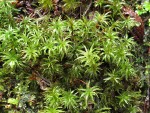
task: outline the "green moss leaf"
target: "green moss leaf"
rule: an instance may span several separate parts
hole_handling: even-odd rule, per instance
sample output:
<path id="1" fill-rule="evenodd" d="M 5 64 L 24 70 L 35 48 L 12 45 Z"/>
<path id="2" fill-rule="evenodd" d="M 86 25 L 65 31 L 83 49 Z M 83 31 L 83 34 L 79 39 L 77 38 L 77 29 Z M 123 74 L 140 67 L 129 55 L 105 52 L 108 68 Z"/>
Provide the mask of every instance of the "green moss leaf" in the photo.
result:
<path id="1" fill-rule="evenodd" d="M 19 101 L 18 99 L 13 98 L 9 98 L 8 101 L 9 104 L 17 105 Z"/>

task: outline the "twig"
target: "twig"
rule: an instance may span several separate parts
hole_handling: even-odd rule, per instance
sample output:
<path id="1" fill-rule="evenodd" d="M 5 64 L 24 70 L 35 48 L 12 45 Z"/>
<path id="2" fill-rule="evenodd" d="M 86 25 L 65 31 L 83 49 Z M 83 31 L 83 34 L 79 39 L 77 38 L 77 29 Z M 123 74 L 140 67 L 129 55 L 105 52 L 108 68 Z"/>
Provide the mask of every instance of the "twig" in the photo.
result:
<path id="1" fill-rule="evenodd" d="M 142 21 L 145 22 L 149 19 L 150 19 L 150 16 L 147 17 Z"/>
<path id="2" fill-rule="evenodd" d="M 89 10 L 92 5 L 92 0 L 90 2 L 90 3 L 87 8 L 83 14 L 83 16 L 85 16 Z"/>
<path id="3" fill-rule="evenodd" d="M 51 82 L 47 79 L 41 76 L 39 72 L 37 71 L 33 71 L 35 72 L 37 77 L 38 77 L 42 80 L 43 80 L 46 85 L 49 86 L 50 86 Z"/>

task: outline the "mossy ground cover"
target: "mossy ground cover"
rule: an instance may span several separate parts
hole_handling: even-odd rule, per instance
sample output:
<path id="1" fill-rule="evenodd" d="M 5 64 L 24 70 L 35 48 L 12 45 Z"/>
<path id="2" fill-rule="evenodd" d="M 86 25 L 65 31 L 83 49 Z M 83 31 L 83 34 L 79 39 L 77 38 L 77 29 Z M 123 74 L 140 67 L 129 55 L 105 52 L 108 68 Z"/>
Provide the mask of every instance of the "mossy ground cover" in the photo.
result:
<path id="1" fill-rule="evenodd" d="M 124 5 L 128 6 L 132 5 L 130 1 L 110 0 L 107 1 L 101 0 L 94 1 L 90 0 L 49 0 L 51 1 L 44 0 L 20 1 L 0 1 L 0 67 L 0 106 L 1 112 L 8 113 L 61 113 L 61 112 L 68 113 L 138 113 L 142 112 L 147 113 L 149 108 L 147 99 L 149 92 L 149 75 L 150 71 L 149 46 L 149 29 L 148 20 L 149 10 L 145 9 L 142 16 L 143 20 L 145 20 L 145 32 L 143 44 L 139 44 L 134 38 L 131 32 L 133 28 L 141 25 L 129 16 L 125 17 L 121 9 Z M 139 7 L 141 3 L 135 0 L 133 6 L 137 11 L 141 11 Z"/>

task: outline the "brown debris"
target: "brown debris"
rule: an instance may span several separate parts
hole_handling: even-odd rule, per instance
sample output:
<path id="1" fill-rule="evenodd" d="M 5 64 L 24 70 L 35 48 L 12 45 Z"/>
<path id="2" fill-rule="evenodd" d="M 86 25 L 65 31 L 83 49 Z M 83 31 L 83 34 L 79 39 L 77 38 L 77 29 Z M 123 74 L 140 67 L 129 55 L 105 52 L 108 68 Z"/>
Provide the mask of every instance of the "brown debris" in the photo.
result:
<path id="1" fill-rule="evenodd" d="M 3 96 L 3 92 L 1 90 L 0 92 L 0 100 L 2 100 Z"/>
<path id="2" fill-rule="evenodd" d="M 134 37 L 135 40 L 140 44 L 144 43 L 143 42 L 144 30 L 144 24 L 142 18 L 134 11 L 129 7 L 123 6 L 122 11 L 123 11 L 123 15 L 126 17 L 131 16 L 129 17 L 134 18 L 134 20 L 140 23 L 140 26 L 134 27 L 131 32 L 131 33 Z"/>
<path id="3" fill-rule="evenodd" d="M 19 9 L 20 11 L 19 10 L 20 15 L 24 15 L 28 16 L 33 17 L 35 8 L 32 6 L 32 1 L 28 0 L 17 0 L 14 2 L 11 3 L 13 4 L 15 8 Z"/>

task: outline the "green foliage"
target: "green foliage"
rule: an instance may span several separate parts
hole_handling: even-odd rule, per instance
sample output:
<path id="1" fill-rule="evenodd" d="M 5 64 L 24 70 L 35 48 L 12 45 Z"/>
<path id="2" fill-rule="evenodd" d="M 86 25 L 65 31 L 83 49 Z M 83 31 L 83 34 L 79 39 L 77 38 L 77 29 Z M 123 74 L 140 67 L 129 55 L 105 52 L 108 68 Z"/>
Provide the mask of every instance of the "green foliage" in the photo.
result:
<path id="1" fill-rule="evenodd" d="M 62 98 L 62 106 L 63 104 L 65 108 L 72 110 L 72 109 L 76 110 L 77 108 L 77 100 L 78 98 L 76 94 L 74 94 L 74 91 L 67 91 L 63 93 Z"/>
<path id="2" fill-rule="evenodd" d="M 115 84 L 120 84 L 120 79 L 122 78 L 118 77 L 117 76 L 117 71 L 116 73 L 114 69 L 112 73 L 108 73 L 108 77 L 103 80 L 106 82 L 111 82 L 112 86 L 115 86 Z"/>
<path id="3" fill-rule="evenodd" d="M 65 112 L 59 109 L 61 108 L 45 108 L 47 109 L 38 113 L 60 113 Z"/>
<path id="4" fill-rule="evenodd" d="M 17 105 L 18 104 L 18 100 L 13 98 L 9 98 L 8 101 L 9 104 L 12 104 Z"/>
<path id="5" fill-rule="evenodd" d="M 8 1 L 4 0 L 0 1 L 0 19 L 1 17 L 0 24 L 0 28 L 7 27 L 7 25 L 14 25 L 15 22 L 13 17 L 13 13 L 17 11 L 17 10 L 14 9 L 14 8 L 9 1 L 9 0 Z"/>
<path id="6" fill-rule="evenodd" d="M 64 10 L 67 11 L 74 10 L 78 7 L 79 3 L 78 0 L 63 0 L 64 4 L 65 2 L 64 6 Z"/>
<path id="7" fill-rule="evenodd" d="M 86 87 L 84 90 L 83 88 L 77 89 L 80 91 L 81 95 L 80 98 L 82 99 L 83 97 L 85 102 L 84 105 L 85 103 L 85 108 L 87 108 L 89 103 L 90 105 L 91 103 L 94 104 L 94 97 L 97 96 L 98 98 L 98 93 L 97 93 L 100 89 L 100 88 L 96 86 L 90 87 L 90 83 L 89 81 L 86 85 Z"/>
<path id="8" fill-rule="evenodd" d="M 95 1 L 95 7 L 100 6 L 101 8 L 102 4 L 103 6 L 104 0 L 99 0 Z"/>
<path id="9" fill-rule="evenodd" d="M 117 16 L 115 15 L 119 14 L 120 10 L 121 9 L 123 4 L 126 4 L 122 1 L 118 0 L 109 0 L 108 4 L 104 7 L 107 7 L 114 12 L 112 12 L 113 15 L 111 16 Z"/>
<path id="10" fill-rule="evenodd" d="M 109 2 L 98 0 L 93 3 L 95 3 L 95 7 L 100 7 L 101 11 L 95 11 L 93 14 L 93 18 L 84 17 L 77 19 L 62 16 L 54 18 L 49 18 L 49 14 L 45 19 L 43 16 L 42 20 L 28 17 L 24 17 L 21 22 L 11 24 L 14 20 L 13 15 L 14 8 L 7 2 L 0 2 L 0 43 L 0 67 L 0 90 L 7 94 L 2 98 L 7 101 L 5 103 L 12 105 L 11 110 L 17 112 L 30 112 L 53 113 L 59 113 L 63 112 L 68 113 L 79 113 L 83 112 L 92 113 L 106 113 L 115 112 L 136 113 L 140 111 L 143 97 L 142 88 L 146 86 L 141 85 L 144 81 L 138 69 L 137 70 L 139 64 L 138 59 L 137 45 L 133 38 L 127 33 L 134 27 L 139 24 L 130 18 L 123 18 L 120 9 L 123 3 L 118 0 L 109 0 Z M 61 3 L 66 12 L 73 14 L 73 11 L 79 7 L 79 1 L 73 0 L 63 0 Z M 53 10 L 54 6 L 53 1 L 39 0 L 39 3 L 45 8 Z M 148 76 L 149 65 L 147 62 L 144 74 Z M 12 20 L 7 19 L 8 14 Z M 2 106 L 5 112 L 7 109 Z M 41 89 L 46 86 L 45 90 Z M 4 13 L 6 9 L 7 13 Z"/>
<path id="11" fill-rule="evenodd" d="M 86 46 L 85 48 L 84 46 L 85 50 L 86 51 L 79 50 L 80 54 L 79 52 L 79 57 L 77 57 L 78 61 L 79 59 L 80 61 L 84 66 L 85 67 L 88 69 L 85 71 L 86 73 L 92 75 L 90 76 L 95 75 L 96 77 L 98 70 L 99 72 L 99 68 L 100 64 L 99 62 L 100 58 L 98 54 L 100 52 L 93 49 L 93 44 L 92 47 L 91 46 L 90 50 L 87 50 Z"/>
<path id="12" fill-rule="evenodd" d="M 127 92 L 122 92 L 124 93 L 120 94 L 120 96 L 118 96 L 119 100 L 119 106 L 123 107 L 130 106 L 128 110 L 133 113 L 139 112 L 140 111 L 139 107 L 134 106 L 130 105 L 131 101 L 134 101 L 139 99 L 141 95 L 140 96 L 139 92 L 133 92 L 125 91 Z M 137 101 L 136 103 L 133 104 L 136 105 Z"/>
<path id="13" fill-rule="evenodd" d="M 136 11 L 138 15 L 146 14 L 149 15 L 150 11 L 150 2 L 149 1 L 145 1 L 143 4 L 139 5 L 136 6 L 137 11 L 136 9 Z M 148 26 L 150 26 L 150 19 L 148 19 Z"/>
<path id="14" fill-rule="evenodd" d="M 62 90 L 61 92 L 61 89 L 58 87 L 54 87 L 53 89 L 48 91 L 45 96 L 46 101 L 45 101 L 48 106 L 53 108 L 54 106 L 54 108 L 59 106 L 59 105 L 61 102 L 60 98 Z"/>
<path id="15" fill-rule="evenodd" d="M 144 14 L 148 12 L 150 13 L 150 2 L 146 1 L 142 4 L 140 5 L 135 6 L 137 7 L 136 13 L 137 11 L 138 15 L 140 15 Z"/>
<path id="16" fill-rule="evenodd" d="M 49 8 L 51 11 L 54 7 L 53 2 L 53 0 L 38 0 L 38 1 L 42 6 L 44 8 Z"/>

